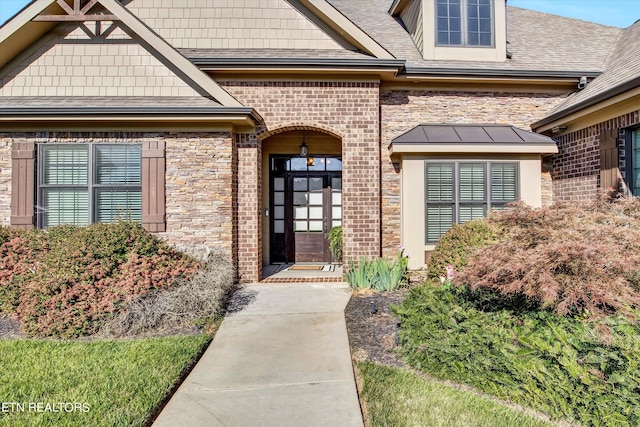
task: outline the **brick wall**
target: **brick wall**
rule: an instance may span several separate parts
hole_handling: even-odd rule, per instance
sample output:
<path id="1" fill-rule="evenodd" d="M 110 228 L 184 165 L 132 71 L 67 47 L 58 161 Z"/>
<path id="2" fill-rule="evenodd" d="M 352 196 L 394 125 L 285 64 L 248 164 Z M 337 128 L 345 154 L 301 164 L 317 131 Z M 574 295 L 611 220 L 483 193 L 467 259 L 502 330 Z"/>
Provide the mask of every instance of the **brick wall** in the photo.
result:
<path id="1" fill-rule="evenodd" d="M 377 257 L 380 253 L 380 213 L 379 88 L 376 82 L 221 82 L 224 88 L 245 105 L 251 105 L 265 120 L 258 130 L 258 139 L 277 133 L 278 129 L 316 129 L 325 130 L 342 138 L 343 168 L 343 206 L 344 252 L 345 260 L 356 259 L 363 255 Z M 262 208 L 260 204 L 261 188 L 252 181 L 261 176 L 259 160 L 261 156 L 260 145 L 256 141 L 239 146 L 238 160 L 238 212 L 240 225 L 238 247 L 240 271 L 244 281 L 259 280 L 259 265 L 262 259 L 260 233 L 253 229 L 259 230 Z M 245 231 L 241 230 L 246 226 L 250 227 Z"/>
<path id="2" fill-rule="evenodd" d="M 469 123 L 492 124 L 509 124 L 528 130 L 530 124 L 541 118 L 565 97 L 542 94 L 527 94 L 418 91 L 381 90 L 381 148 L 382 170 L 382 240 L 383 255 L 387 257 L 395 256 L 397 246 L 400 242 L 400 185 L 399 170 L 392 163 L 388 153 L 388 147 L 393 139 L 417 125 L 424 123 Z"/>
<path id="3" fill-rule="evenodd" d="M 640 125 L 640 109 L 603 122 L 598 123 L 586 128 L 575 131 L 554 139 L 558 140 L 559 153 L 553 157 L 553 167 L 552 171 L 554 200 L 576 200 L 587 199 L 594 196 L 600 188 L 600 143 L 599 139 L 601 132 L 611 129 L 618 129 L 618 152 L 620 172 L 620 177 L 626 180 L 625 161 L 625 145 L 629 128 Z M 626 192 L 626 185 L 622 181 L 620 191 Z"/>
<path id="4" fill-rule="evenodd" d="M 240 134 L 235 137 L 237 148 L 237 203 L 236 207 L 237 217 L 237 261 L 239 278 L 243 282 L 255 282 L 261 280 L 262 268 L 262 243 L 261 220 L 262 209 L 261 198 L 261 170 L 262 146 L 255 134 Z"/>
<path id="5" fill-rule="evenodd" d="M 596 193 L 599 186 L 600 157 L 599 152 L 599 130 L 595 126 L 554 139 L 558 142 L 559 153 L 553 157 L 552 179 L 553 183 L 554 201 L 563 200 L 578 200 L 590 197 Z"/>

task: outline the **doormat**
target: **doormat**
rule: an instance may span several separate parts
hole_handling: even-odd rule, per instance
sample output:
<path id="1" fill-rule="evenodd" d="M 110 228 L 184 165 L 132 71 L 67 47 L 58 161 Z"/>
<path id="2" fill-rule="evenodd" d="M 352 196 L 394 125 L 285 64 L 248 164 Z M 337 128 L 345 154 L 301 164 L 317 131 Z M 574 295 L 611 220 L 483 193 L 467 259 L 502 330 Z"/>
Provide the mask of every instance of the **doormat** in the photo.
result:
<path id="1" fill-rule="evenodd" d="M 322 270 L 324 266 L 320 265 L 294 265 L 290 267 L 289 270 Z"/>

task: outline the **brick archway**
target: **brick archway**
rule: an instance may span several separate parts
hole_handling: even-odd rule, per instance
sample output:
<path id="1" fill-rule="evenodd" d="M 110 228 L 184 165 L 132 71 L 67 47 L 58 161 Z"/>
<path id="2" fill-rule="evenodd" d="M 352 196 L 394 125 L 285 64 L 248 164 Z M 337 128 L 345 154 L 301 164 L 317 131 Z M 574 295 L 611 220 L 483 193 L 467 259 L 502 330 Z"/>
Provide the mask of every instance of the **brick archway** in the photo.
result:
<path id="1" fill-rule="evenodd" d="M 318 124 L 291 123 L 284 125 L 276 125 L 270 129 L 266 129 L 257 133 L 257 138 L 259 142 L 261 142 L 272 136 L 283 133 L 293 131 L 314 131 L 329 135 L 337 139 L 342 140 L 343 136 L 335 130 L 323 125 Z"/>
<path id="2" fill-rule="evenodd" d="M 320 233 L 317 228 L 321 220 L 324 228 L 334 226 L 334 215 L 331 200 L 333 192 L 341 192 L 342 166 L 342 138 L 333 130 L 325 127 L 319 128 L 313 125 L 296 123 L 278 127 L 259 133 L 257 137 L 261 152 L 260 199 L 263 214 L 260 223 L 262 258 L 263 265 L 286 262 L 330 262 L 328 247 L 327 233 Z M 308 191 L 320 194 L 321 198 L 317 200 L 318 194 L 314 194 L 313 202 L 309 201 L 308 222 L 296 217 L 305 206 L 294 207 L 294 179 L 300 185 L 308 180 L 316 186 L 322 181 L 323 189 L 309 187 Z M 308 159 L 301 159 L 299 154 L 300 146 L 303 140 L 308 148 Z M 337 207 L 335 220 L 341 225 L 341 206 Z M 276 181 L 283 185 L 279 191 L 274 188 Z M 323 206 L 321 217 L 313 217 L 320 215 L 319 206 Z M 306 223 L 308 229 L 302 230 L 302 223 Z M 339 190 L 333 188 L 339 184 Z M 312 162 L 304 164 L 305 160 Z"/>

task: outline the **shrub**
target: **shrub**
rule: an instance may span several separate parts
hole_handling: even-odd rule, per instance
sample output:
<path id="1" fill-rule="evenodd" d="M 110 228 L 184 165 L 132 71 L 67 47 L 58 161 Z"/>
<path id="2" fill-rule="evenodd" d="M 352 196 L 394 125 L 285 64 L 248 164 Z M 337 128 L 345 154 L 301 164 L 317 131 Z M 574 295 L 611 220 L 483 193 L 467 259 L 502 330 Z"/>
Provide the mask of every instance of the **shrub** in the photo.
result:
<path id="1" fill-rule="evenodd" d="M 462 269 L 467 263 L 470 256 L 474 251 L 488 243 L 496 240 L 498 234 L 495 228 L 488 222 L 481 220 L 474 220 L 461 225 L 454 225 L 444 234 L 436 246 L 427 266 L 427 278 L 438 279 L 443 273 L 449 264 L 457 271 Z"/>
<path id="2" fill-rule="evenodd" d="M 343 239 L 342 226 L 341 226 L 331 228 L 329 235 L 329 248 L 333 258 L 333 262 L 342 262 L 343 256 Z"/>
<path id="3" fill-rule="evenodd" d="M 499 242 L 490 244 L 469 258 L 467 266 L 454 278 L 454 285 L 470 285 L 471 289 L 489 291 L 509 300 L 529 303 L 560 315 L 599 317 L 620 312 L 629 312 L 629 308 L 640 308 L 640 201 L 636 198 L 622 198 L 609 201 L 600 198 L 584 203 L 559 203 L 547 208 L 535 209 L 520 205 L 496 214 L 489 219 L 489 223 L 503 231 Z"/>
<path id="4" fill-rule="evenodd" d="M 18 231 L 17 236 L 2 245 L 5 265 L 9 265 L 10 274 L 2 279 L 0 295 L 3 302 L 3 310 L 16 313 L 26 333 L 37 337 L 52 336 L 66 338 L 95 333 L 101 324 L 119 310 L 124 303 L 155 288 L 165 287 L 182 277 L 192 275 L 198 266 L 197 262 L 175 251 L 135 223 L 122 221 L 111 224 L 97 224 L 87 227 L 64 226 L 52 228 L 48 231 Z"/>
<path id="5" fill-rule="evenodd" d="M 37 260 L 46 248 L 45 234 L 38 230 L 26 230 L 0 226 L 0 312 L 14 313 L 19 303 L 20 290 L 24 287 L 26 281 L 39 267 Z"/>
<path id="6" fill-rule="evenodd" d="M 231 262 L 223 256 L 213 255 L 207 261 L 204 267 L 199 270 L 191 279 L 181 281 L 172 287 L 153 291 L 129 301 L 121 312 L 101 329 L 101 334 L 108 336 L 127 336 L 136 335 L 151 330 L 158 331 L 181 328 L 190 327 L 205 319 L 210 319 L 221 314 L 226 302 L 232 291 L 235 283 L 235 270 Z"/>
<path id="7" fill-rule="evenodd" d="M 556 418 L 570 418 L 579 420 L 584 425 L 619 426 L 640 425 L 640 325 L 620 316 L 588 322 L 578 318 L 567 318 L 544 311 L 514 312 L 507 310 L 481 311 L 467 302 L 462 287 L 448 291 L 436 287 L 436 280 L 413 289 L 400 307 L 395 307 L 394 311 L 401 323 L 399 334 L 402 355 L 412 366 L 439 378 L 468 384 L 487 393 L 538 409 Z M 608 330 L 607 339 L 602 338 L 602 329 Z"/>
<path id="8" fill-rule="evenodd" d="M 381 291 L 392 291 L 397 289 L 407 283 L 408 259 L 404 254 L 400 246 L 397 257 L 394 261 L 390 262 L 382 258 L 378 258 L 370 260 L 365 257 L 361 258 L 357 266 L 353 261 L 349 261 L 349 269 L 346 276 L 347 281 L 353 290 L 366 289 L 371 289 Z"/>

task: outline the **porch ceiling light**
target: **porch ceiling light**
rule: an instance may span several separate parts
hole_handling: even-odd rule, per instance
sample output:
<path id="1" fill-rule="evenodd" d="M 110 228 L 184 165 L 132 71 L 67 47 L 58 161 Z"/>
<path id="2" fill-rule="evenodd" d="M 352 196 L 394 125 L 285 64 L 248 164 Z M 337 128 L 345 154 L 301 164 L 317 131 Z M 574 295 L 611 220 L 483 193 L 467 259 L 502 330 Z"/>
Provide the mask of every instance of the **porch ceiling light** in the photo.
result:
<path id="1" fill-rule="evenodd" d="M 301 145 L 299 146 L 300 150 L 300 157 L 307 158 L 308 156 L 308 148 L 304 140 L 304 136 Z"/>

